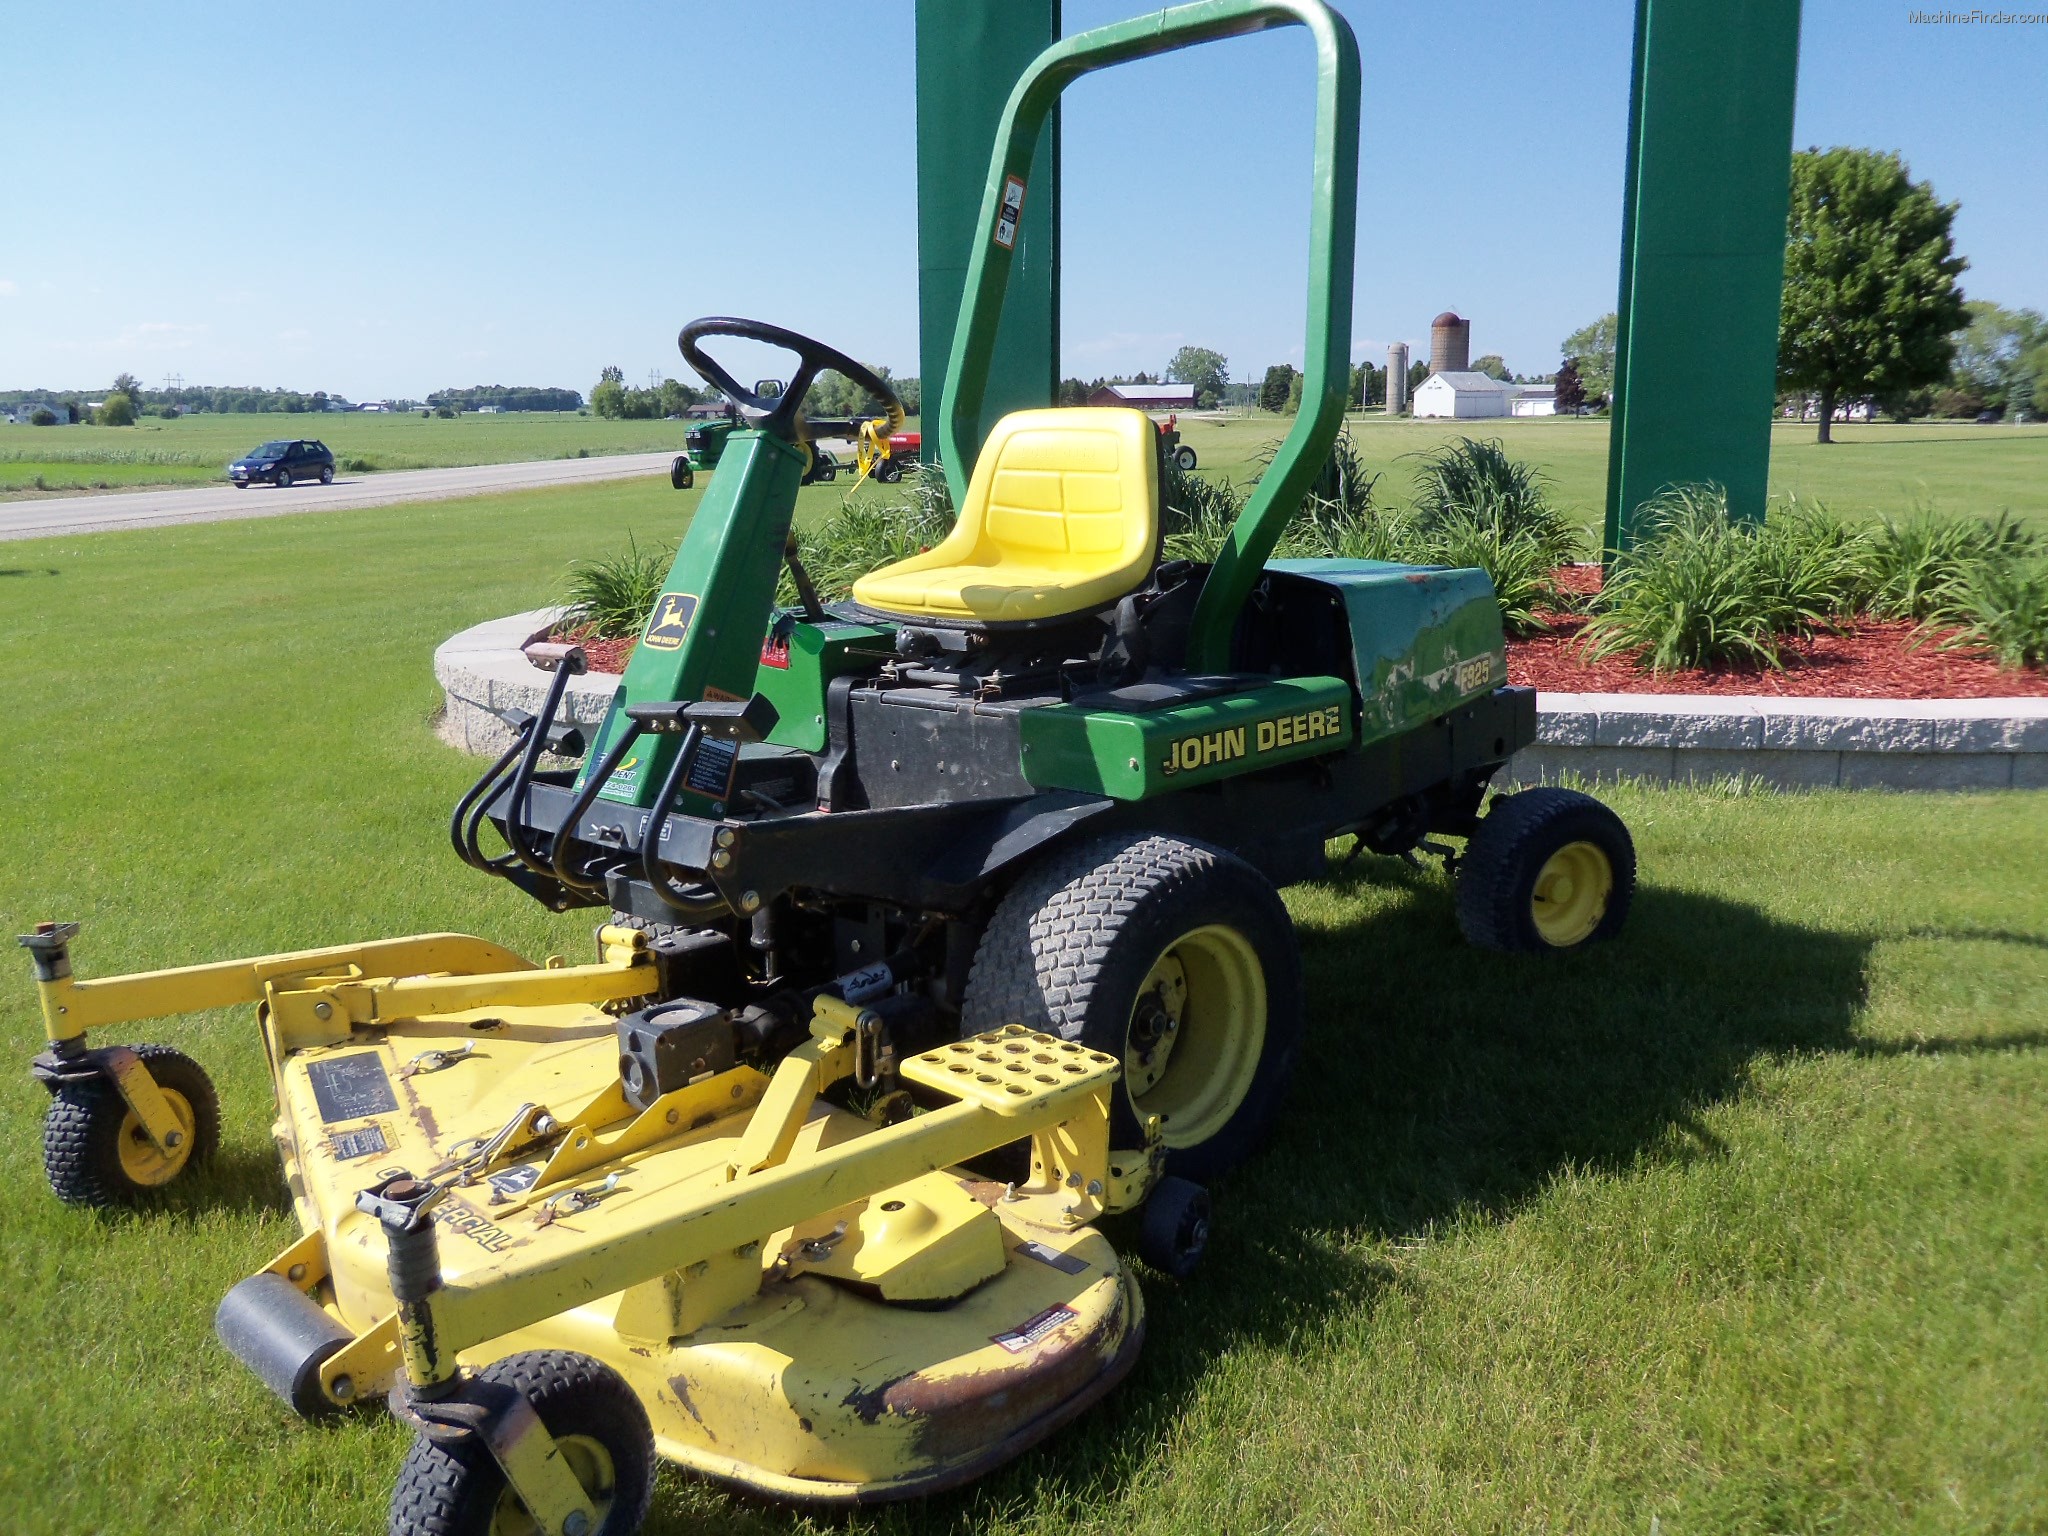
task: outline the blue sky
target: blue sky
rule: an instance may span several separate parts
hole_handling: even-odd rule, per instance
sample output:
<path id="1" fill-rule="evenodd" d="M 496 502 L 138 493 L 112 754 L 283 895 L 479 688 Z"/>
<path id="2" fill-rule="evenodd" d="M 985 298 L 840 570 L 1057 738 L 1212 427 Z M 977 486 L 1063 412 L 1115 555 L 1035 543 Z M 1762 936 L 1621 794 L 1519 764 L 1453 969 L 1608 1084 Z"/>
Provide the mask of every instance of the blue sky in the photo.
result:
<path id="1" fill-rule="evenodd" d="M 124 368 L 145 379 L 326 389 L 360 398 L 476 383 L 564 385 L 587 391 L 604 364 L 681 374 L 672 338 L 683 319 L 720 311 L 777 320 L 907 374 L 916 371 L 912 29 L 910 2 L 687 4 L 20 6 L 8 10 L 0 141 L 8 146 L 0 215 L 0 387 L 99 388 Z M 1387 340 L 1425 341 L 1430 316 L 1448 306 L 1473 318 L 1473 345 L 1528 373 L 1554 367 L 1561 337 L 1614 304 L 1632 6 L 1624 0 L 1457 0 L 1373 6 L 1343 0 L 1361 43 L 1366 77 L 1355 352 L 1382 356 Z M 1185 341 L 1223 350 L 1237 378 L 1300 356 L 1310 109 L 1306 37 L 1278 32 L 1090 78 L 1069 92 L 1065 128 L 1064 370 L 1085 376 L 1154 368 Z M 1796 143 L 1894 148 L 1962 210 L 1957 226 L 1970 296 L 2048 309 L 2047 26 L 1916 26 L 1896 0 L 1806 0 Z M 1066 0 L 1068 32 L 1136 13 L 1134 0 Z"/>

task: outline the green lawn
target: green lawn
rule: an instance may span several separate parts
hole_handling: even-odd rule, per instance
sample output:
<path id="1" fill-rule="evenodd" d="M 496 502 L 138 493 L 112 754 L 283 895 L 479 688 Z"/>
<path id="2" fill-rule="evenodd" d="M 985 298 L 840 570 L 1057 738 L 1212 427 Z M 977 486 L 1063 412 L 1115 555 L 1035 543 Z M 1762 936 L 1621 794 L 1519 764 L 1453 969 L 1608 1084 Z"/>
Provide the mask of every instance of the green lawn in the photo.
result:
<path id="1" fill-rule="evenodd" d="M 1839 427 L 1834 445 L 1818 445 L 1813 425 L 1780 424 L 1772 429 L 1772 492 L 1820 500 L 1846 515 L 1903 514 L 1923 505 L 1956 515 L 1987 515 L 2005 509 L 2037 523 L 2048 522 L 2048 424 L 2018 427 L 1926 422 Z M 1535 418 L 1465 421 L 1397 420 L 1372 413 L 1350 417 L 1351 429 L 1373 467 L 1385 473 L 1378 492 L 1393 504 L 1404 503 L 1412 491 L 1416 456 L 1457 435 L 1502 439 L 1513 454 L 1538 465 L 1552 477 L 1560 500 L 1591 527 L 1603 517 L 1609 422 L 1594 418 Z M 1254 452 L 1281 437 L 1287 424 L 1282 417 L 1257 415 L 1219 420 L 1182 419 L 1183 433 L 1200 455 L 1200 467 L 1243 480 L 1255 470 Z"/>
<path id="2" fill-rule="evenodd" d="M 1644 887 L 1623 941 L 1561 965 L 1461 949 L 1441 878 L 1373 861 L 1288 898 L 1302 928 L 1313 998 L 1308 1060 L 1274 1147 L 1220 1187 L 1210 1264 L 1189 1284 L 1147 1283 L 1151 1336 L 1134 1377 L 1073 1430 L 971 1490 L 905 1510 L 827 1522 L 733 1501 L 665 1474 L 651 1531 L 777 1532 L 1641 1532 L 2040 1531 L 2048 1495 L 2048 899 L 2048 794 L 1904 797 L 1625 790 L 1610 796 L 1639 839 Z M 470 928 L 535 953 L 587 951 L 588 917 L 557 918 L 452 859 L 444 816 L 478 766 L 434 741 L 430 649 L 455 628 L 532 603 L 564 561 L 602 541 L 668 533 L 686 497 L 631 484 L 10 545 L 0 560 L 0 676 L 9 677 L 17 768 L 0 788 L 0 932 L 53 916 L 83 919 L 82 974 L 438 927 Z M 228 1142 L 218 1168 L 157 1211 L 102 1218 L 58 1207 L 42 1185 L 37 1134 L 44 1096 L 21 1069 L 0 1073 L 1 1507 L 23 1533 L 375 1532 L 405 1439 L 381 1414 L 313 1428 L 291 1418 L 210 1337 L 218 1296 L 295 1235 L 268 1142 L 265 1076 L 249 1020 L 224 1014 L 163 1031 L 206 1061 L 224 1092 Z M 40 1034 L 25 960 L 0 972 L 0 1028 L 24 1065 Z"/>
<path id="3" fill-rule="evenodd" d="M 316 416 L 201 415 L 168 422 L 148 420 L 136 427 L 0 428 L 0 496 L 218 482 L 229 460 L 274 435 L 317 435 L 341 457 L 379 470 L 446 466 L 682 448 L 682 422 L 612 421 L 569 413 L 525 413 L 438 418 L 342 413 Z M 2004 508 L 2032 521 L 2048 520 L 2048 425 L 2017 427 L 1926 423 L 1842 427 L 1833 446 L 1816 445 L 1812 425 L 1774 427 L 1772 490 L 1822 500 L 1846 515 L 1902 514 L 1922 505 L 1955 515 L 1992 514 Z M 1416 455 L 1459 434 L 1497 438 L 1553 476 L 1560 499 L 1589 526 L 1599 523 L 1604 496 L 1609 423 L 1601 419 L 1515 419 L 1471 422 L 1395 421 L 1370 413 L 1351 420 L 1373 466 L 1384 471 L 1380 494 L 1398 504 L 1411 493 Z M 1201 456 L 1201 469 L 1248 479 L 1258 449 L 1284 435 L 1285 418 L 1262 416 L 1182 422 L 1186 436 Z"/>
<path id="4" fill-rule="evenodd" d="M 196 484 L 220 482 L 227 463 L 266 440 L 278 437 L 314 437 L 326 443 L 341 461 L 360 460 L 374 470 L 429 468 L 566 457 L 682 449 L 685 423 L 665 421 L 614 421 L 572 413 L 469 414 L 446 420 L 413 414 L 201 414 L 168 421 L 148 418 L 131 428 L 80 426 L 40 428 L 0 426 L 0 493 L 31 491 L 39 474 L 49 489 L 126 488 L 141 484 Z"/>

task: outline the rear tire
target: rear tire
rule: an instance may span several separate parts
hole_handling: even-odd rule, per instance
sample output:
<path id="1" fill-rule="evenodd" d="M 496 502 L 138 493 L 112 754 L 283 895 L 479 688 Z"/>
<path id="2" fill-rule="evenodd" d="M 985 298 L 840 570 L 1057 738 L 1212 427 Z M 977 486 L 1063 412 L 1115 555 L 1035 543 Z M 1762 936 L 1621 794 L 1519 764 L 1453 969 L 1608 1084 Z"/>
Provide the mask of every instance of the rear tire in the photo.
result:
<path id="1" fill-rule="evenodd" d="M 163 1044 L 134 1047 L 181 1125 L 185 1142 L 168 1154 L 157 1150 L 111 1080 L 99 1078 L 60 1084 L 45 1117 L 43 1142 L 46 1175 L 54 1193 L 67 1204 L 97 1208 L 136 1204 L 184 1176 L 190 1168 L 209 1162 L 218 1148 L 220 1115 L 217 1094 L 205 1071 L 185 1054 Z"/>
<path id="2" fill-rule="evenodd" d="M 654 1439 L 646 1410 L 625 1380 L 600 1362 L 570 1351 L 549 1350 L 518 1353 L 492 1364 L 479 1373 L 480 1381 L 509 1385 L 526 1395 L 596 1507 L 600 1521 L 590 1536 L 632 1536 L 643 1524 L 651 1498 L 655 1467 Z M 497 1531 L 518 1529 L 526 1511 L 509 1489 L 501 1469 L 481 1440 L 472 1436 L 450 1447 L 417 1436 L 407 1455 L 393 1493 L 388 1529 L 390 1536 L 488 1536 Z"/>
<path id="3" fill-rule="evenodd" d="M 1464 937 L 1476 947 L 1507 952 L 1552 953 L 1572 951 L 1614 937 L 1624 924 L 1635 888 L 1636 864 L 1631 836 L 1617 814 L 1589 795 L 1557 788 L 1539 788 L 1494 798 L 1457 865 L 1457 914 Z"/>
<path id="4" fill-rule="evenodd" d="M 1287 1090 L 1302 1031 L 1302 971 L 1294 928 L 1276 890 L 1261 874 L 1227 851 L 1165 836 L 1102 838 L 1056 850 L 1025 871 L 998 906 L 976 952 L 962 1007 L 963 1036 L 1018 1022 L 1115 1056 L 1125 1067 L 1112 1101 L 1111 1144 L 1119 1151 L 1140 1146 L 1145 1117 L 1160 1115 L 1169 1172 L 1204 1182 L 1242 1161 L 1264 1140 Z"/>
<path id="5" fill-rule="evenodd" d="M 903 472 L 901 464 L 893 459 L 885 459 L 874 469 L 873 478 L 882 483 L 891 484 L 901 481 Z"/>
<path id="6" fill-rule="evenodd" d="M 1196 451 L 1187 445 L 1182 445 L 1176 449 L 1175 460 L 1179 469 L 1185 472 L 1191 472 L 1196 469 L 1198 461 Z"/>
<path id="7" fill-rule="evenodd" d="M 331 467 L 323 467 L 319 476 L 319 480 L 322 485 L 331 485 L 335 477 L 335 470 Z"/>

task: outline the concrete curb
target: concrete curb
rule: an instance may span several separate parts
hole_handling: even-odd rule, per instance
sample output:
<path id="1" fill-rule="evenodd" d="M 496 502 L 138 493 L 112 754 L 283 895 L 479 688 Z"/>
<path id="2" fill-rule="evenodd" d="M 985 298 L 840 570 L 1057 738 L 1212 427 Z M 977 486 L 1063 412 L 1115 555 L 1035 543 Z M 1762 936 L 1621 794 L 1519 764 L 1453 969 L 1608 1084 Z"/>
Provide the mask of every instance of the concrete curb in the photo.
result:
<path id="1" fill-rule="evenodd" d="M 479 624 L 448 638 L 433 654 L 434 673 L 446 696 L 436 733 L 451 746 L 473 754 L 494 756 L 510 745 L 512 734 L 497 712 L 515 708 L 538 714 L 551 682 L 551 675 L 532 666 L 521 653 L 524 645 L 546 634 L 563 610 L 542 608 Z M 571 679 L 560 715 L 579 724 L 594 726 L 601 721 L 620 680 L 614 674 L 590 673 Z"/>
<path id="2" fill-rule="evenodd" d="M 1923 790 L 2048 787 L 2048 699 L 1898 700 L 1719 695 L 1545 694 L 1538 695 L 1538 744 L 1517 755 L 1509 770 L 1517 782 L 1532 783 L 1570 773 L 1593 779 L 1637 778 L 1657 782 L 1707 781 L 1741 775 L 1790 788 L 1830 787 Z"/>
<path id="3" fill-rule="evenodd" d="M 1740 775 L 1785 788 L 1841 787 L 1904 790 L 2048 788 L 2048 699 L 1878 700 L 1766 696 L 1585 694 L 1545 693 L 1538 700 L 1538 743 L 1515 756 L 1508 774 L 1527 785 L 1572 774 L 1595 780 L 1708 781 Z M 495 756 L 512 740 L 497 710 L 540 710 L 550 678 L 524 660 L 520 647 L 547 632 L 561 610 L 544 607 L 475 626 L 448 639 L 434 653 L 434 670 L 447 698 L 438 731 L 444 741 L 466 752 Z M 594 673 L 571 680 L 563 714 L 585 726 L 600 722 L 619 682 L 612 674 Z"/>

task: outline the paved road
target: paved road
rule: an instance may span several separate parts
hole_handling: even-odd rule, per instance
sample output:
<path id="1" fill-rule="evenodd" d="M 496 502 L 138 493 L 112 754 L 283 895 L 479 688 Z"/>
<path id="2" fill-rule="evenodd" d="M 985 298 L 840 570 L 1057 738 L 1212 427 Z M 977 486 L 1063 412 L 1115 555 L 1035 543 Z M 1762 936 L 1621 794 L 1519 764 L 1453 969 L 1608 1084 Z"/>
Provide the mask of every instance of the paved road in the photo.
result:
<path id="1" fill-rule="evenodd" d="M 240 491 L 224 482 L 215 487 L 159 490 L 0 502 L 0 541 L 79 533 L 350 509 L 667 473 L 675 451 L 513 463 L 346 476 L 327 486 L 311 484 L 283 490 L 262 486 Z"/>

